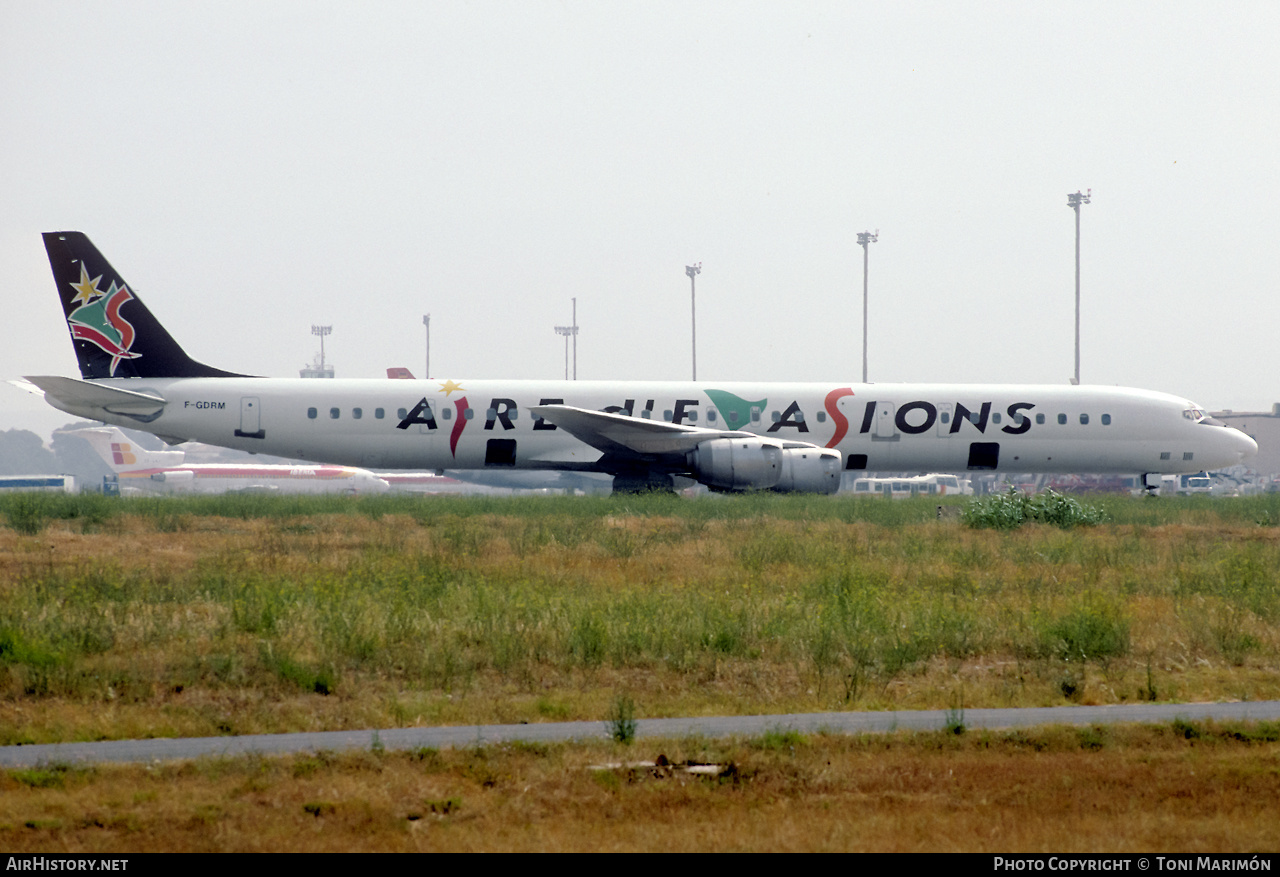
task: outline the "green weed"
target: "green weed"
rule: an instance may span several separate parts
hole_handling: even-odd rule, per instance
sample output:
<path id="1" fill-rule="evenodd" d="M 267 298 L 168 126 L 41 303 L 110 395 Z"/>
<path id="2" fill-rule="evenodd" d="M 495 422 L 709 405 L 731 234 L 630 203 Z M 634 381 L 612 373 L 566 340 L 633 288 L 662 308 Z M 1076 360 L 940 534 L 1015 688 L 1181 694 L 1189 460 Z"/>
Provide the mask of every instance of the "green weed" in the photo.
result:
<path id="1" fill-rule="evenodd" d="M 1049 490 L 1032 495 L 1011 488 L 1007 494 L 972 500 L 962 509 L 961 518 L 969 526 L 976 529 L 1012 530 L 1028 522 L 1046 523 L 1063 528 L 1097 525 L 1111 519 L 1105 509 L 1097 506 L 1087 506 L 1072 497 Z"/>
<path id="2" fill-rule="evenodd" d="M 606 723 L 612 739 L 621 744 L 630 745 L 635 739 L 637 728 L 634 702 L 628 695 L 619 695 L 615 699 L 608 719 Z"/>

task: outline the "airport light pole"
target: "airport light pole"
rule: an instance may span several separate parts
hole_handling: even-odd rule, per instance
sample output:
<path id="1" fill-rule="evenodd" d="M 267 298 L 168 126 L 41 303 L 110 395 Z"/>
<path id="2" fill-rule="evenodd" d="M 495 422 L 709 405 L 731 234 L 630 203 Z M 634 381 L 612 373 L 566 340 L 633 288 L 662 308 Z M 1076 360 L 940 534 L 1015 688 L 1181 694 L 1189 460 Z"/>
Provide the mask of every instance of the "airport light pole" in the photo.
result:
<path id="1" fill-rule="evenodd" d="M 576 297 L 572 297 L 572 315 L 573 345 L 573 380 L 577 381 L 576 358 L 576 340 L 578 332 L 578 326 L 576 322 Z"/>
<path id="2" fill-rule="evenodd" d="M 429 379 L 430 365 L 430 314 L 423 315 L 423 323 L 425 327 L 426 337 L 426 351 L 424 379 Z"/>
<path id="3" fill-rule="evenodd" d="M 569 380 L 569 338 L 571 335 L 576 337 L 577 326 L 556 326 L 554 329 L 556 333 L 565 337 L 565 381 Z"/>
<path id="4" fill-rule="evenodd" d="M 332 333 L 332 325 L 325 326 L 312 324 L 311 333 L 315 336 L 320 337 L 321 347 L 320 369 L 322 375 L 324 371 L 325 358 L 324 351 L 324 337 Z"/>
<path id="5" fill-rule="evenodd" d="M 865 232 L 857 234 L 857 242 L 864 250 L 864 278 L 863 301 L 863 346 L 862 369 L 862 383 L 868 383 L 868 284 L 869 262 L 869 245 L 878 240 L 878 229 L 876 233 Z"/>
<path id="6" fill-rule="evenodd" d="M 692 379 L 696 382 L 696 283 L 695 278 L 701 271 L 701 262 L 686 267 L 685 271 L 691 282 L 691 316 L 692 338 Z"/>
<path id="7" fill-rule="evenodd" d="M 1068 206 L 1072 208 L 1075 214 L 1075 349 L 1074 353 L 1075 367 L 1072 385 L 1080 385 L 1080 206 L 1091 202 L 1091 188 L 1082 194 L 1079 190 L 1073 194 L 1068 194 Z"/>

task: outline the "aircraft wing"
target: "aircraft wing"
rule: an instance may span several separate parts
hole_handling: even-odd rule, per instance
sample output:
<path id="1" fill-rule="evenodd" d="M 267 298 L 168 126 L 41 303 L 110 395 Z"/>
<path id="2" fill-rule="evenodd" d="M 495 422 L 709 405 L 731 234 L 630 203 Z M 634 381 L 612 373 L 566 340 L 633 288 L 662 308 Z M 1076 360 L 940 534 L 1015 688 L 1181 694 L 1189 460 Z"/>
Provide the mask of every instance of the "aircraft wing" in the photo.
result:
<path id="1" fill-rule="evenodd" d="M 717 430 L 638 418 L 622 414 L 601 412 L 564 405 L 531 406 L 532 413 L 568 432 L 579 440 L 608 454 L 632 457 L 641 456 L 683 455 L 703 441 L 719 438 L 759 438 L 751 433 L 732 430 Z M 779 447 L 797 443 L 779 441 Z"/>

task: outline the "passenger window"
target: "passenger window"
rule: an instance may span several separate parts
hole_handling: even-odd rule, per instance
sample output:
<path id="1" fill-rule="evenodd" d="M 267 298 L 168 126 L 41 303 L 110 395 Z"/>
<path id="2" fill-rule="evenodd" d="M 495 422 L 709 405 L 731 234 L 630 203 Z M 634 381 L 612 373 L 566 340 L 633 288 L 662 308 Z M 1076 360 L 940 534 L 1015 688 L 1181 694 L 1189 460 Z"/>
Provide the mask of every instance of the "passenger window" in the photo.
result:
<path id="1" fill-rule="evenodd" d="M 824 423 L 826 420 L 826 411 L 819 411 L 816 415 L 817 421 L 820 423 Z"/>
<path id="2" fill-rule="evenodd" d="M 969 412 L 969 419 L 973 424 L 978 425 L 980 421 L 980 412 Z"/>
<path id="3" fill-rule="evenodd" d="M 943 411 L 940 416 L 940 420 L 942 424 L 946 424 L 950 422 L 950 412 Z"/>
<path id="4" fill-rule="evenodd" d="M 1088 414 L 1082 413 L 1079 418 L 1082 425 L 1087 425 L 1089 422 L 1089 418 Z"/>
<path id="5" fill-rule="evenodd" d="M 1111 425 L 1111 415 L 1104 413 L 1101 417 L 1101 421 L 1102 425 Z"/>
<path id="6" fill-rule="evenodd" d="M 992 421 L 995 425 L 1001 423 L 1001 413 L 994 413 L 992 416 Z"/>
<path id="7" fill-rule="evenodd" d="M 446 407 L 441 410 L 442 419 L 447 420 L 452 419 L 453 409 Z"/>
<path id="8" fill-rule="evenodd" d="M 330 415 L 331 419 L 338 419 L 340 415 L 340 409 L 336 407 L 330 408 Z"/>
<path id="9" fill-rule="evenodd" d="M 1183 461 L 1189 461 L 1193 460 L 1194 456 L 1194 452 L 1183 452 Z"/>
<path id="10" fill-rule="evenodd" d="M 1161 452 L 1160 456 L 1160 460 L 1166 461 L 1171 459 L 1171 452 Z"/>
<path id="11" fill-rule="evenodd" d="M 1045 416 L 1042 412 L 1035 415 L 1035 423 L 1042 425 L 1045 423 Z"/>
<path id="12" fill-rule="evenodd" d="M 777 423 L 781 421 L 781 413 L 775 409 L 771 414 L 771 418 L 774 423 Z"/>
<path id="13" fill-rule="evenodd" d="M 358 407 L 352 409 L 352 417 L 357 420 L 362 418 L 362 409 Z"/>
<path id="14" fill-rule="evenodd" d="M 474 415 L 474 410 L 468 407 L 462 411 L 464 419 L 469 420 L 473 419 Z"/>
<path id="15" fill-rule="evenodd" d="M 664 421 L 671 422 L 673 415 L 672 409 L 666 409 L 663 413 L 663 417 Z"/>
<path id="16" fill-rule="evenodd" d="M 651 411 L 646 409 L 641 412 L 642 419 L 651 419 Z"/>
<path id="17" fill-rule="evenodd" d="M 318 415 L 318 410 L 314 407 L 309 407 L 307 410 L 307 415 L 309 419 L 316 419 Z"/>
<path id="18" fill-rule="evenodd" d="M 402 421 L 406 419 L 407 415 L 407 409 L 403 408 L 399 408 L 397 412 L 397 419 Z"/>
<path id="19" fill-rule="evenodd" d="M 689 422 L 697 422 L 697 410 L 690 410 L 686 412 Z"/>
<path id="20" fill-rule="evenodd" d="M 1060 425 L 1065 425 L 1067 422 L 1067 417 L 1064 412 L 1057 415 L 1057 420 Z"/>
<path id="21" fill-rule="evenodd" d="M 706 412 L 708 423 L 715 423 L 717 419 L 717 415 L 715 410 L 710 409 Z"/>
<path id="22" fill-rule="evenodd" d="M 380 408 L 376 408 L 374 413 L 375 419 L 384 419 L 385 415 L 385 409 L 378 407 Z"/>

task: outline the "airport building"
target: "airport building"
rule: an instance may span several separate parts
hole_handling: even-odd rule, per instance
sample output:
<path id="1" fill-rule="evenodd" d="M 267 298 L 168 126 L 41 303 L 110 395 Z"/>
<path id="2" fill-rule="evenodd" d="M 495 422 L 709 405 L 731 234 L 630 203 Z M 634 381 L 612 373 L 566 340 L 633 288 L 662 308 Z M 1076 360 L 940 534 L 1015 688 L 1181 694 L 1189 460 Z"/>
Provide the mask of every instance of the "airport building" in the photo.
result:
<path id="1" fill-rule="evenodd" d="M 1212 416 L 1229 426 L 1239 429 L 1255 440 L 1258 445 L 1258 453 L 1253 459 L 1246 462 L 1248 468 L 1261 475 L 1273 475 L 1280 474 L 1280 403 L 1275 403 L 1270 412 L 1237 412 L 1229 410 L 1213 413 Z"/>

